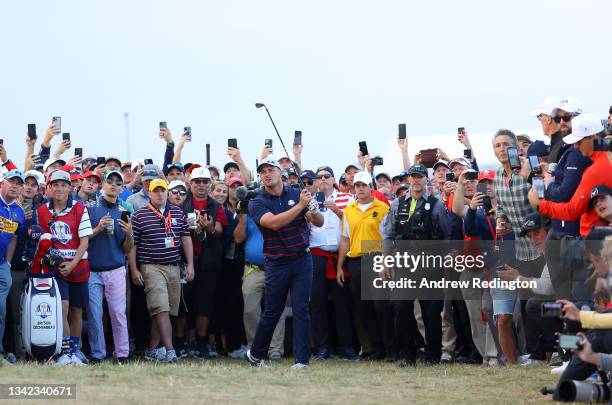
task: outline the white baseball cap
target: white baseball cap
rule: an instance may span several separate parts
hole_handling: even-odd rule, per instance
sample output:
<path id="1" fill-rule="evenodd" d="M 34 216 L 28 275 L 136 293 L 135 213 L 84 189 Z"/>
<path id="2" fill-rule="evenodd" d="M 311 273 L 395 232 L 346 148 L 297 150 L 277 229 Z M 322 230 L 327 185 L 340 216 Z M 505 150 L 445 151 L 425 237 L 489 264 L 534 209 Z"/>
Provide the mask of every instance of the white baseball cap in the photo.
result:
<path id="1" fill-rule="evenodd" d="M 186 191 L 187 189 L 187 188 L 184 182 L 179 180 L 175 180 L 171 182 L 170 182 L 168 186 L 168 189 L 171 190 L 177 187 L 183 187 Z"/>
<path id="2" fill-rule="evenodd" d="M 261 161 L 257 167 L 257 171 L 258 173 L 261 171 L 262 167 L 266 165 L 275 167 L 279 169 L 280 170 L 281 168 L 277 160 L 273 157 L 270 155 Z"/>
<path id="3" fill-rule="evenodd" d="M 355 173 L 353 180 L 353 184 L 357 184 L 359 182 L 369 185 L 372 183 L 372 178 L 370 174 L 364 171 L 360 171 L 360 172 Z"/>
<path id="4" fill-rule="evenodd" d="M 131 171 L 133 171 L 139 166 L 144 166 L 144 160 L 142 159 L 137 159 L 133 161 L 131 165 Z"/>
<path id="5" fill-rule="evenodd" d="M 579 115 L 572 119 L 572 133 L 564 137 L 563 141 L 568 144 L 573 144 L 585 138 L 602 132 L 604 129 L 602 124 L 600 118 L 593 114 L 589 113 Z"/>
<path id="6" fill-rule="evenodd" d="M 209 170 L 207 168 L 203 167 L 198 167 L 191 172 L 191 176 L 190 178 L 191 180 L 200 179 L 211 179 L 211 175 Z"/>
<path id="7" fill-rule="evenodd" d="M 47 172 L 46 171 L 50 166 L 54 164 L 59 163 L 60 166 L 64 166 L 66 163 L 63 159 L 59 158 L 51 157 L 48 159 L 47 159 L 43 166 L 43 172 Z"/>
<path id="8" fill-rule="evenodd" d="M 558 106 L 562 98 L 557 96 L 551 96 L 546 98 L 545 98 L 537 108 L 531 111 L 530 115 L 533 117 L 536 117 L 542 114 L 551 115 L 552 111 Z"/>
<path id="9" fill-rule="evenodd" d="M 44 175 L 40 171 L 34 170 L 29 170 L 24 173 L 24 179 L 31 177 L 35 179 L 39 185 L 43 184 L 45 183 L 45 179 Z"/>
<path id="10" fill-rule="evenodd" d="M 583 110 L 583 105 L 581 101 L 572 97 L 562 97 L 558 102 L 551 112 L 554 115 L 558 110 L 562 110 L 569 113 L 581 114 Z"/>

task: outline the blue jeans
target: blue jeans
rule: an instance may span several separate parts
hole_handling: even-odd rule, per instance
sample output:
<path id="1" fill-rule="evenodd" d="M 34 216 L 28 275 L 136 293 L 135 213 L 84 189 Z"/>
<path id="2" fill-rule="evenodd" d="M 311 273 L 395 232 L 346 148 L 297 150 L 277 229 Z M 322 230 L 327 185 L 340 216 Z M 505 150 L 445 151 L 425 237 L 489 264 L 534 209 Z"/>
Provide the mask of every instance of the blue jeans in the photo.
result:
<path id="1" fill-rule="evenodd" d="M 0 353 L 3 353 L 4 349 L 3 350 L 2 342 L 6 325 L 6 307 L 7 297 L 11 287 L 12 283 L 12 279 L 9 265 L 5 260 L 0 266 Z"/>
<path id="2" fill-rule="evenodd" d="M 266 260 L 265 269 L 265 309 L 260 319 L 251 347 L 251 353 L 255 358 L 264 359 L 268 353 L 271 340 L 278 321 L 283 311 L 290 290 L 293 315 L 293 347 L 296 363 L 308 364 L 310 357 L 310 327 L 309 304 L 313 274 L 313 263 L 310 253 L 306 253 L 297 257 L 280 261 Z"/>

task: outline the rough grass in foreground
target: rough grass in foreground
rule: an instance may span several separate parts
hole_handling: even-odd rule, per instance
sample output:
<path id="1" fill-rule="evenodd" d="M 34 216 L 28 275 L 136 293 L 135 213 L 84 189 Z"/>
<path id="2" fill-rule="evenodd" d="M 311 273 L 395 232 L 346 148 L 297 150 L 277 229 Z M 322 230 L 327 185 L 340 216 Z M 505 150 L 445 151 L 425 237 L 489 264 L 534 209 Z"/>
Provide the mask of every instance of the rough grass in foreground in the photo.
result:
<path id="1" fill-rule="evenodd" d="M 309 370 L 290 370 L 291 361 L 272 364 L 271 369 L 253 369 L 245 361 L 223 359 L 211 361 L 190 360 L 171 365 L 136 362 L 123 366 L 107 363 L 86 368 L 45 366 L 33 364 L 0 367 L 0 380 L 2 384 L 13 383 L 73 383 L 77 385 L 77 402 L 102 403 L 142 403 L 147 404 L 190 403 L 225 404 L 229 403 L 294 404 L 408 404 L 491 404 L 538 403 L 541 399 L 539 389 L 543 386 L 552 386 L 559 378 L 550 374 L 548 367 L 508 367 L 500 369 L 483 369 L 478 366 L 455 365 L 401 369 L 387 363 L 330 361 L 312 363 Z"/>

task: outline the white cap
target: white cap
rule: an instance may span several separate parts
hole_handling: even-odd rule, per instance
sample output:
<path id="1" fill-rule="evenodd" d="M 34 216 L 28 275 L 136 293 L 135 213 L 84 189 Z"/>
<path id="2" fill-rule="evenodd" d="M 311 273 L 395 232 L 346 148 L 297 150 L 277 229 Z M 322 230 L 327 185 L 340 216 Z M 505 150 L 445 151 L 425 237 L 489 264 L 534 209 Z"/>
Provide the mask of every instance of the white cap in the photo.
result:
<path id="1" fill-rule="evenodd" d="M 564 137 L 563 141 L 568 144 L 573 144 L 585 138 L 602 132 L 604 129 L 602 124 L 600 118 L 593 114 L 585 113 L 578 116 L 572 119 L 572 133 Z"/>
<path id="2" fill-rule="evenodd" d="M 181 187 L 185 188 L 186 191 L 187 189 L 187 187 L 183 181 L 177 180 L 173 180 L 175 181 L 170 182 L 168 186 L 168 189 L 171 190 L 177 187 Z"/>
<path id="3" fill-rule="evenodd" d="M 131 171 L 133 171 L 139 166 L 144 166 L 144 164 L 145 164 L 143 159 L 137 159 L 133 161 L 131 165 Z"/>
<path id="4" fill-rule="evenodd" d="M 45 183 L 45 179 L 44 174 L 36 170 L 30 170 L 24 173 L 24 178 L 26 179 L 30 177 L 34 177 L 37 182 L 40 185 Z"/>
<path id="5" fill-rule="evenodd" d="M 529 114 L 533 117 L 536 117 L 542 114 L 551 115 L 552 111 L 558 106 L 562 98 L 557 96 L 551 96 L 546 98 L 541 102 L 540 106 L 534 110 Z"/>
<path id="6" fill-rule="evenodd" d="M 562 97 L 556 105 L 551 112 L 554 116 L 557 110 L 562 110 L 569 113 L 581 114 L 583 110 L 583 106 L 582 102 L 574 98 L 570 97 Z"/>
<path id="7" fill-rule="evenodd" d="M 372 178 L 370 174 L 364 171 L 360 171 L 360 172 L 355 173 L 353 180 L 353 184 L 357 184 L 359 182 L 369 185 L 372 183 Z"/>
<path id="8" fill-rule="evenodd" d="M 49 184 L 56 181 L 63 181 L 68 183 L 71 184 L 70 174 L 66 172 L 61 170 L 56 170 L 52 172 L 51 173 L 47 179 L 47 183 Z"/>
<path id="9" fill-rule="evenodd" d="M 191 172 L 191 176 L 190 178 L 191 180 L 198 179 L 211 179 L 211 175 L 209 170 L 207 168 L 203 167 L 198 167 Z"/>
<path id="10" fill-rule="evenodd" d="M 257 172 L 260 172 L 261 168 L 266 165 L 272 166 L 277 168 L 280 170 L 281 168 L 278 162 L 270 154 L 269 156 L 262 160 L 257 167 Z"/>
<path id="11" fill-rule="evenodd" d="M 56 163 L 60 163 L 60 166 L 64 166 L 66 163 L 65 161 L 60 158 L 50 157 L 51 158 L 47 159 L 43 166 L 43 172 L 47 172 L 45 171 L 52 165 Z"/>
<path id="12" fill-rule="evenodd" d="M 277 161 L 280 163 L 283 159 L 289 159 L 287 160 L 291 161 L 291 159 L 288 155 L 284 154 L 280 156 Z"/>

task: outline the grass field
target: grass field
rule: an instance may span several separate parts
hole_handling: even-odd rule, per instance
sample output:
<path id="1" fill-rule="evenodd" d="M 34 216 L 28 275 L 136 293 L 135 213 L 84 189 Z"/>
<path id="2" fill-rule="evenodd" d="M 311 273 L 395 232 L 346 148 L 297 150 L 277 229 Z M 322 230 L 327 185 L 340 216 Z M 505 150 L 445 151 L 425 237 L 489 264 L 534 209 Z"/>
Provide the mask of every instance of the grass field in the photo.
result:
<path id="1" fill-rule="evenodd" d="M 321 404 L 347 403 L 356 404 L 402 404 L 411 403 L 434 404 L 459 404 L 538 403 L 542 398 L 538 392 L 541 387 L 554 385 L 558 377 L 550 374 L 547 367 L 508 367 L 500 369 L 482 369 L 478 366 L 456 365 L 399 369 L 391 364 L 363 362 L 353 363 L 331 360 L 321 363 L 313 363 L 309 370 L 290 370 L 291 362 L 273 363 L 270 369 L 253 369 L 243 361 L 222 359 L 213 361 L 188 361 L 171 365 L 158 365 L 137 362 L 122 366 L 109 363 L 83 368 L 62 368 L 49 365 L 22 364 L 0 368 L 0 382 L 26 384 L 38 383 L 77 384 L 77 402 L 104 403 L 142 403 L 146 404 L 189 403 L 274 403 L 291 404 L 298 403 Z"/>

